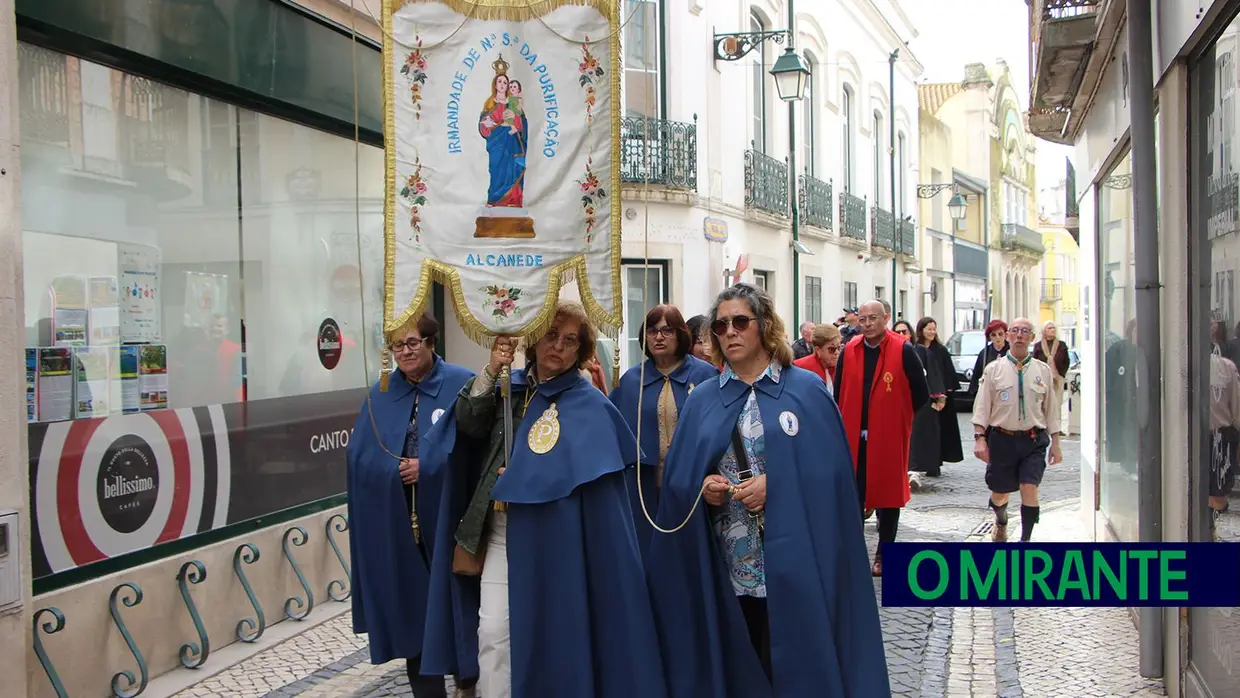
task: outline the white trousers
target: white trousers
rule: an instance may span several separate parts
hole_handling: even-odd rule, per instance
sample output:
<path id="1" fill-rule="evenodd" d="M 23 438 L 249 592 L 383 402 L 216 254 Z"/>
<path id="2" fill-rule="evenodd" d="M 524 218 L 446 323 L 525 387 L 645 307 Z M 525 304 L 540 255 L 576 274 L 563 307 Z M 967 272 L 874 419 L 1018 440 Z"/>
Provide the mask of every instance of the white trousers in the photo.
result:
<path id="1" fill-rule="evenodd" d="M 479 644 L 478 660 L 480 670 L 478 693 L 485 698 L 512 698 L 508 574 L 506 547 L 506 512 L 492 512 L 492 526 L 486 548 L 486 554 L 480 584 L 480 602 L 478 636 Z"/>

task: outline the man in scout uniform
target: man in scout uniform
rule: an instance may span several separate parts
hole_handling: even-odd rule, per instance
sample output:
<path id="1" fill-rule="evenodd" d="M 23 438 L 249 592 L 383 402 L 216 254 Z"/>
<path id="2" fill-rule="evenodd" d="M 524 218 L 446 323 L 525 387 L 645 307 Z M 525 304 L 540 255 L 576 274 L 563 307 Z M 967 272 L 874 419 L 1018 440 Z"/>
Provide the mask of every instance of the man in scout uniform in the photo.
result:
<path id="1" fill-rule="evenodd" d="M 878 511 L 879 544 L 872 567 L 873 576 L 882 576 L 881 545 L 896 539 L 900 512 L 910 499 L 908 466 L 913 417 L 929 400 L 929 390 L 924 369 L 911 343 L 903 336 L 889 330 L 890 310 L 883 301 L 873 300 L 861 305 L 859 315 L 862 334 L 850 341 L 838 358 L 836 367 L 835 396 L 840 408 L 854 463 L 860 500 L 864 509 Z"/>
<path id="2" fill-rule="evenodd" d="M 1049 444 L 1051 465 L 1063 462 L 1060 447 L 1060 408 L 1053 384 L 1054 373 L 1047 364 L 1031 357 L 1029 349 L 1033 336 L 1033 325 L 1027 318 L 1018 318 L 1009 326 L 1007 339 L 1009 350 L 1006 356 L 989 364 L 982 373 L 974 408 L 973 419 L 976 457 L 987 464 L 985 479 L 991 492 L 990 505 L 997 517 L 993 537 L 994 542 L 1006 542 L 1007 509 L 1010 493 L 1019 490 L 1021 495 L 1022 542 L 1028 542 L 1039 517 L 1038 489 L 1047 465 L 1047 448 Z"/>

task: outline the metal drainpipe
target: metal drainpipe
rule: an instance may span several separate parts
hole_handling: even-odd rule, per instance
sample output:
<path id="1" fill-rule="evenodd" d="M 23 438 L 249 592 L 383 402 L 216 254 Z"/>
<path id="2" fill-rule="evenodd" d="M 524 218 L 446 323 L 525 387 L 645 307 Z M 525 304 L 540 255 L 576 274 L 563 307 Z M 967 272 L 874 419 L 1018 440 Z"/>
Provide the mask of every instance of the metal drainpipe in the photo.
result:
<path id="1" fill-rule="evenodd" d="M 789 200 L 790 208 L 791 238 L 794 244 L 791 244 L 793 284 L 793 325 L 797 337 L 800 337 L 801 313 L 801 296 L 800 287 L 801 283 L 800 254 L 794 243 L 799 240 L 799 215 L 797 195 L 796 154 L 796 115 L 797 101 L 789 101 L 788 105 L 788 175 L 790 190 Z M 793 49 L 795 45 L 796 23 L 795 0 L 788 0 L 788 48 Z"/>
<path id="2" fill-rule="evenodd" d="M 891 291 L 892 323 L 898 315 L 897 305 L 899 298 L 897 280 L 897 270 L 900 247 L 899 232 L 899 222 L 896 218 L 896 184 L 894 104 L 894 83 L 895 65 L 899 55 L 899 47 L 889 53 L 889 143 L 888 141 L 890 178 L 892 229 L 892 278 Z"/>
<path id="3" fill-rule="evenodd" d="M 1145 391 L 1148 404 L 1148 422 L 1138 425 L 1138 521 L 1140 542 L 1162 542 L 1161 426 L 1160 309 L 1159 251 L 1157 205 L 1157 165 L 1155 148 L 1154 81 L 1152 62 L 1151 0 L 1127 0 L 1127 48 L 1130 75 L 1129 96 L 1134 219 L 1135 284 L 1138 359 L 1148 380 L 1136 390 Z M 1140 656 L 1139 668 L 1143 678 L 1163 677 L 1163 608 L 1141 608 L 1139 612 Z"/>

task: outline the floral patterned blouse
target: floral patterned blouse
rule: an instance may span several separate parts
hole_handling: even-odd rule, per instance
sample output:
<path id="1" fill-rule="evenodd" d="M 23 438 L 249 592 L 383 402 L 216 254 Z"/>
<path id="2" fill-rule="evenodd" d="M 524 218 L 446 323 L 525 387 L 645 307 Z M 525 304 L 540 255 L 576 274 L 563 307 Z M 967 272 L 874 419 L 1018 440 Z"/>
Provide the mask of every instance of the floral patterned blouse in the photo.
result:
<path id="1" fill-rule="evenodd" d="M 740 502 L 729 499 L 726 505 L 713 509 L 712 518 L 726 558 L 730 563 L 730 572 L 733 589 L 737 596 L 766 597 L 763 542 L 758 531 L 758 522 Z M 753 478 L 766 472 L 763 426 L 755 393 L 751 387 L 738 420 L 738 427 Z M 739 484 L 739 468 L 734 449 L 730 442 L 719 464 L 718 472 L 734 484 Z M 779 383 L 782 367 L 774 361 L 758 379 Z M 719 378 L 721 387 L 731 380 L 740 380 L 730 367 L 725 367 Z"/>

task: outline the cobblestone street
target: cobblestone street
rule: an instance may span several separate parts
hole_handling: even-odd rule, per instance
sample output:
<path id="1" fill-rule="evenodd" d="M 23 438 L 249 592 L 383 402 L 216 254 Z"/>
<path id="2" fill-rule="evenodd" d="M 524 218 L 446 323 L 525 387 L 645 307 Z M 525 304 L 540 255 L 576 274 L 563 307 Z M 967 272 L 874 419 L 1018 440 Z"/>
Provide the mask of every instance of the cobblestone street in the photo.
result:
<path id="1" fill-rule="evenodd" d="M 1137 633 L 1125 609 L 986 609 L 880 608 L 893 694 L 902 698 L 940 698 L 970 696 L 1039 698 L 1097 696 L 1162 696 L 1161 682 L 1138 677 Z M 403 661 L 378 666 L 370 665 L 365 639 L 352 634 L 348 611 L 175 694 L 180 698 L 248 698 L 298 696 L 304 698 L 410 696 Z M 924 478 L 899 523 L 901 541 L 955 541 L 988 538 L 990 517 L 982 464 L 968 455 L 963 463 L 946 465 L 940 478 Z M 1078 508 L 1080 455 L 1077 441 L 1064 441 L 1064 464 L 1048 469 L 1041 492 L 1042 513 L 1035 540 L 1088 540 L 1089 534 Z M 871 553 L 878 541 L 873 517 L 865 526 Z M 1019 531 L 1019 507 L 1014 507 L 1010 530 Z M 965 415 L 961 415 L 962 435 L 972 434 Z M 881 583 L 876 579 L 874 592 L 881 595 Z M 971 437 L 964 448 L 971 454 Z"/>

